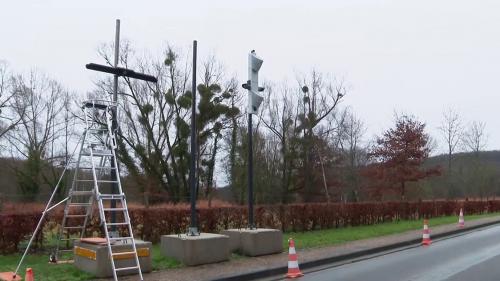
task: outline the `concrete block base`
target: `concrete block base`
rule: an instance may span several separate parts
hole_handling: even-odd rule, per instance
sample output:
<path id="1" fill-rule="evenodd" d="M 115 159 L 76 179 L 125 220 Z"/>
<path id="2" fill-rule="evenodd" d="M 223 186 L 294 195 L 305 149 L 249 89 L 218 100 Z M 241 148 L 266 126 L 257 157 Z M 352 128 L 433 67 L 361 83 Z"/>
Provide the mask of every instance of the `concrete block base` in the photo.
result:
<path id="1" fill-rule="evenodd" d="M 161 238 L 161 253 L 166 256 L 174 258 L 186 265 L 191 266 L 203 264 L 214 263 L 228 260 L 230 256 L 229 245 L 229 237 L 225 235 L 206 233 L 200 233 L 200 236 L 189 236 L 185 234 L 177 235 L 163 235 Z"/>
<path id="2" fill-rule="evenodd" d="M 279 253 L 283 251 L 282 239 L 283 235 L 281 231 L 276 229 L 270 229 L 259 228 L 255 229 L 230 229 L 222 231 L 222 234 L 229 236 L 229 246 L 231 251 L 237 251 L 248 256 L 256 256 Z"/>
<path id="3" fill-rule="evenodd" d="M 113 276 L 111 262 L 109 255 L 107 246 L 100 244 L 92 244 L 79 241 L 75 241 L 74 246 L 74 265 L 79 269 L 94 275 L 100 278 Z M 143 272 L 151 272 L 152 268 L 152 256 L 151 242 L 147 242 L 140 240 L 135 240 L 137 250 L 142 273 Z M 134 258 L 132 254 L 115 256 L 115 264 L 117 268 L 135 266 Z M 112 246 L 114 252 L 130 252 L 132 248 L 131 244 L 117 244 Z M 118 271 L 119 275 L 137 274 L 137 270 Z"/>

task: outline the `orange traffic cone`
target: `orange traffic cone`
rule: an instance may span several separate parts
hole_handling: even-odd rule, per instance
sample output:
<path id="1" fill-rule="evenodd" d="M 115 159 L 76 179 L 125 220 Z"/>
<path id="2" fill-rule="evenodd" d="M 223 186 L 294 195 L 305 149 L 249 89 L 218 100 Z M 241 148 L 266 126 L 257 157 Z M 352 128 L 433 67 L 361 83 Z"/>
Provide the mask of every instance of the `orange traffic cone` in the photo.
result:
<path id="1" fill-rule="evenodd" d="M 303 276 L 303 275 L 300 271 L 298 264 L 297 254 L 296 254 L 294 242 L 292 238 L 291 238 L 287 241 L 289 241 L 289 255 L 288 268 L 288 272 L 286 275 L 287 278 L 297 278 Z"/>
<path id="2" fill-rule="evenodd" d="M 428 221 L 426 218 L 424 221 L 423 236 L 422 245 L 427 246 L 429 246 L 432 242 L 430 238 L 430 229 L 428 227 Z"/>
<path id="3" fill-rule="evenodd" d="M 460 227 L 464 227 L 464 218 L 462 208 L 460 210 L 459 217 L 458 226 Z"/>
<path id="4" fill-rule="evenodd" d="M 26 271 L 25 281 L 34 281 L 34 277 L 32 268 L 27 268 Z"/>

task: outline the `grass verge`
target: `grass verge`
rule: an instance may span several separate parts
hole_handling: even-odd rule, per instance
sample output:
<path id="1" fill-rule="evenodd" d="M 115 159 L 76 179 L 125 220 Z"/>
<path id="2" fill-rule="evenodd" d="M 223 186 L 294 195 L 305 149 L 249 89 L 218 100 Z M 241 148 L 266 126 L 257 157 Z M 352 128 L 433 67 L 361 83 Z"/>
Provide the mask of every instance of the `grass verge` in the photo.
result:
<path id="1" fill-rule="evenodd" d="M 360 226 L 334 229 L 320 230 L 305 232 L 289 232 L 284 234 L 283 245 L 284 249 L 288 249 L 288 238 L 292 237 L 295 242 L 296 248 L 301 249 L 335 245 L 351 241 L 378 237 L 386 235 L 402 233 L 407 231 L 421 229 L 422 227 L 422 220 L 406 220 L 404 221 L 384 223 L 375 225 Z M 438 217 L 429 219 L 429 227 L 433 227 L 441 225 L 457 223 L 459 219 L 455 216 L 448 216 L 446 217 Z M 464 216 L 465 222 L 488 217 L 499 216 L 500 213 L 491 213 L 487 214 Z"/>

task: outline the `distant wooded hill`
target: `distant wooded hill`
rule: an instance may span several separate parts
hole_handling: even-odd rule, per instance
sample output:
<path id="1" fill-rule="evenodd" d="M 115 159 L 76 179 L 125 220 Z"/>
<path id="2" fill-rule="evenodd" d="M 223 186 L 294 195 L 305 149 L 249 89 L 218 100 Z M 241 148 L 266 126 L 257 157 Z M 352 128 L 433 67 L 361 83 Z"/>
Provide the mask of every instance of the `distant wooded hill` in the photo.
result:
<path id="1" fill-rule="evenodd" d="M 458 164 L 466 162 L 469 162 L 477 157 L 481 162 L 492 164 L 500 168 L 500 151 L 496 150 L 492 151 L 482 151 L 477 155 L 472 152 L 464 152 L 453 154 L 452 157 L 453 164 L 457 163 Z M 432 166 L 433 165 L 440 165 L 444 167 L 448 167 L 448 154 L 436 155 L 438 156 L 429 157 L 426 161 L 426 165 Z"/>
<path id="2" fill-rule="evenodd" d="M 500 196 L 500 151 L 483 151 L 478 153 L 459 153 L 452 155 L 452 165 L 450 171 L 448 167 L 448 155 L 440 155 L 429 158 L 424 165 L 429 166 L 441 165 L 443 172 L 441 176 L 428 179 L 421 184 L 426 198 L 446 198 L 469 197 L 476 197 L 482 198 L 496 196 Z"/>
<path id="3" fill-rule="evenodd" d="M 478 154 L 465 152 L 452 154 L 452 166 L 451 173 L 448 169 L 448 155 L 440 155 L 429 157 L 423 165 L 427 167 L 431 167 L 440 166 L 442 172 L 441 176 L 432 177 L 417 183 L 409 183 L 408 196 L 409 200 L 428 199 L 455 198 L 490 198 L 493 196 L 500 196 L 500 151 L 483 151 Z M 226 186 L 215 191 L 214 197 L 228 202 L 234 198 L 230 187 Z"/>
<path id="4" fill-rule="evenodd" d="M 9 158 L 0 158 L 0 200 L 19 202 L 22 201 L 33 201 L 31 196 L 28 194 L 23 194 L 20 189 L 17 180 L 16 171 L 21 171 L 27 167 L 24 167 L 25 161 Z M 51 183 L 42 185 L 38 194 L 34 196 L 34 200 L 40 202 L 46 202 L 49 198 L 56 183 L 60 176 L 63 169 L 62 168 L 54 169 L 45 168 L 44 171 L 44 178 L 42 182 L 46 180 Z M 141 202 L 143 199 L 141 194 L 138 190 L 136 183 L 134 181 L 130 181 L 122 177 L 122 181 L 123 187 L 128 196 L 126 197 L 131 201 Z M 65 197 L 67 193 L 67 189 L 65 188 L 71 185 L 73 175 L 71 171 L 66 173 L 66 178 L 62 181 L 61 190 L 62 193 L 58 195 L 56 199 L 61 199 Z"/>
<path id="5" fill-rule="evenodd" d="M 411 185 L 408 191 L 409 199 L 455 198 L 462 198 L 466 197 L 475 198 L 490 198 L 494 196 L 500 196 L 500 151 L 484 151 L 477 154 L 473 153 L 457 153 L 452 156 L 452 170 L 448 170 L 448 155 L 439 155 L 428 158 L 424 165 L 428 167 L 438 166 L 442 166 L 442 175 L 430 178 Z M 16 173 L 16 169 L 21 169 L 24 162 L 20 160 L 14 160 L 10 158 L 0 158 L 0 196 L 9 201 L 25 201 L 28 197 L 21 192 L 17 184 Z M 125 191 L 128 195 L 129 200 L 139 202 L 143 201 L 142 192 L 137 183 L 123 178 L 123 183 Z M 233 199 L 230 187 L 217 188 L 212 197 L 228 201 Z M 36 201 L 46 201 L 50 195 L 52 187 L 48 185 L 44 185 L 36 197 Z M 53 174 L 53 178 L 57 178 L 58 175 Z M 67 184 L 71 184 L 71 179 L 69 179 Z"/>

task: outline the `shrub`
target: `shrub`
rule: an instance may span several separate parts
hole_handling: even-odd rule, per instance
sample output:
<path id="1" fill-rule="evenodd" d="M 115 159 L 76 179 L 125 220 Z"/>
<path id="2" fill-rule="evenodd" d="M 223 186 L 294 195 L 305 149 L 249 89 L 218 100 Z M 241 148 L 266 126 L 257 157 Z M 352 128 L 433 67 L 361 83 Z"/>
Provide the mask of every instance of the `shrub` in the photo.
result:
<path id="1" fill-rule="evenodd" d="M 256 224 L 260 227 L 278 228 L 284 231 L 304 231 L 362 225 L 367 225 L 404 220 L 414 220 L 442 216 L 458 215 L 460 207 L 464 209 L 465 214 L 480 214 L 494 212 L 500 212 L 500 200 L 486 201 L 467 201 L 438 200 L 434 201 L 400 202 L 330 203 L 291 204 L 285 205 L 260 205 L 255 207 L 255 214 Z M 189 226 L 190 213 L 188 204 L 165 204 L 148 207 L 131 204 L 129 212 L 136 237 L 153 242 L 159 242 L 161 235 L 185 233 Z M 6 204 L 0 214 L 0 253 L 5 254 L 18 251 L 20 243 L 29 238 L 33 232 L 40 217 L 44 206 L 40 204 L 29 204 L 21 206 Z M 233 228 L 244 228 L 247 224 L 247 206 L 238 206 L 226 204 L 219 204 L 213 208 L 205 204 L 200 204 L 197 209 L 197 213 L 200 230 L 204 232 L 219 232 L 224 229 Z M 54 228 L 61 222 L 63 213 L 62 208 L 56 208 L 46 219 L 45 227 L 35 240 L 34 249 L 42 248 L 44 239 L 44 233 L 54 232 Z M 99 214 L 95 211 L 87 231 L 87 235 L 92 236 L 100 232 Z"/>

